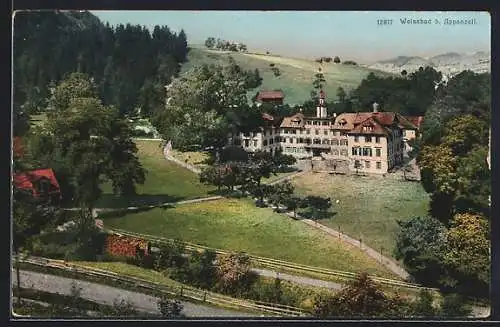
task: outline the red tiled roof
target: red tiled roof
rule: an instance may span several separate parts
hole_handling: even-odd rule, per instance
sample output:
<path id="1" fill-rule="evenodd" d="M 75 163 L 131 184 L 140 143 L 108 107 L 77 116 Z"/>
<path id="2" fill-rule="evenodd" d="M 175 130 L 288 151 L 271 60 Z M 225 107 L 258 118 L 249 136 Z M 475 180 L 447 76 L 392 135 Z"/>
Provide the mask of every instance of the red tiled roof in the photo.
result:
<path id="1" fill-rule="evenodd" d="M 274 119 L 275 118 L 271 115 L 266 113 L 264 113 L 263 112 L 262 117 L 264 120 L 273 121 Z"/>
<path id="2" fill-rule="evenodd" d="M 21 189 L 25 189 L 32 190 L 34 195 L 39 195 L 33 184 L 35 182 L 43 178 L 45 178 L 49 180 L 53 188 L 59 192 L 60 187 L 52 169 L 41 169 L 28 172 L 15 174 L 13 180 L 16 187 Z"/>
<path id="3" fill-rule="evenodd" d="M 378 135 L 388 135 L 388 131 L 387 127 L 383 126 L 386 124 L 382 124 L 377 118 L 378 118 L 375 114 L 371 117 L 370 117 L 364 121 L 356 125 L 349 133 L 361 134 Z M 365 127 L 371 127 L 371 130 L 365 130 Z"/>
<path id="4" fill-rule="evenodd" d="M 409 121 L 414 125 L 415 125 L 418 130 L 420 130 L 424 119 L 424 116 L 406 116 L 405 118 Z"/>
<path id="5" fill-rule="evenodd" d="M 284 96 L 283 92 L 279 91 L 260 91 L 258 95 L 257 96 L 257 100 L 266 99 L 271 99 L 275 100 L 276 99 L 283 99 L 284 97 Z"/>
<path id="6" fill-rule="evenodd" d="M 302 113 L 298 113 L 294 115 L 289 117 L 284 117 L 284 118 L 281 124 L 281 127 L 289 128 L 292 127 L 300 127 L 300 128 L 304 127 L 304 116 Z"/>

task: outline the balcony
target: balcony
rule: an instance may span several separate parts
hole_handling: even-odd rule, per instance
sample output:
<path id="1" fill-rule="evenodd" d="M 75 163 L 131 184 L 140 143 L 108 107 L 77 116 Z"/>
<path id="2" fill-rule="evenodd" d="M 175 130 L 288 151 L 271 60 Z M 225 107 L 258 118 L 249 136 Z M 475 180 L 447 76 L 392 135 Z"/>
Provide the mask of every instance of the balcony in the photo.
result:
<path id="1" fill-rule="evenodd" d="M 304 144 L 304 147 L 307 148 L 314 148 L 319 149 L 317 148 L 324 149 L 330 149 L 331 146 L 327 144 Z"/>

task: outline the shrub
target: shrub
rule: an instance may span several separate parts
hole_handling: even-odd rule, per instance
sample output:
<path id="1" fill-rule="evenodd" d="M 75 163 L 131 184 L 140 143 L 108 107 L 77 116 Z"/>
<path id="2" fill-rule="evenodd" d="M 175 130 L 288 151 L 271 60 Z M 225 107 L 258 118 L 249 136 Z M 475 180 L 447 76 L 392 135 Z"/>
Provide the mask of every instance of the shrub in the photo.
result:
<path id="1" fill-rule="evenodd" d="M 183 304 L 179 301 L 174 299 L 170 299 L 163 297 L 158 302 L 158 308 L 164 318 L 168 318 L 172 319 L 174 318 L 178 318 L 182 316 Z"/>

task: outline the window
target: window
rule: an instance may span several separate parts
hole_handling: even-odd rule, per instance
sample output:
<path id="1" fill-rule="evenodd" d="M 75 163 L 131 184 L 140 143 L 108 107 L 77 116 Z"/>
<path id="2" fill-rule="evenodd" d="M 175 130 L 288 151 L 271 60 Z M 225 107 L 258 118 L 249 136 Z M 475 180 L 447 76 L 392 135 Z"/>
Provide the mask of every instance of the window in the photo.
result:
<path id="1" fill-rule="evenodd" d="M 339 136 L 340 134 L 340 132 L 336 131 L 333 133 L 335 136 Z"/>
<path id="2" fill-rule="evenodd" d="M 254 140 L 253 142 L 253 146 L 256 147 L 257 147 L 257 140 Z"/>
<path id="3" fill-rule="evenodd" d="M 345 132 L 340 132 L 340 136 L 347 136 L 347 133 Z"/>
<path id="4" fill-rule="evenodd" d="M 274 140 L 272 137 L 269 141 L 269 144 L 274 144 Z"/>
<path id="5" fill-rule="evenodd" d="M 245 137 L 250 137 L 250 133 L 246 132 L 244 134 Z"/>
<path id="6" fill-rule="evenodd" d="M 380 137 L 378 136 L 376 136 L 375 141 L 376 143 L 380 143 Z"/>
<path id="7" fill-rule="evenodd" d="M 356 135 L 354 138 L 354 142 L 359 142 L 359 136 Z"/>
<path id="8" fill-rule="evenodd" d="M 379 157 L 381 156 L 381 149 L 380 148 L 376 148 L 376 156 Z"/>
<path id="9" fill-rule="evenodd" d="M 352 155 L 356 156 L 361 154 L 360 153 L 361 148 L 357 147 L 353 147 L 352 150 Z"/>
<path id="10" fill-rule="evenodd" d="M 370 156 L 371 158 L 372 154 L 372 149 L 368 147 L 364 147 L 362 150 L 362 155 L 365 156 Z"/>
<path id="11" fill-rule="evenodd" d="M 377 169 L 381 169 L 381 162 L 376 162 L 376 167 Z"/>
<path id="12" fill-rule="evenodd" d="M 44 178 L 40 180 L 39 185 L 40 193 L 43 194 L 47 194 L 49 191 L 50 185 L 50 181 Z"/>
<path id="13" fill-rule="evenodd" d="M 328 135 L 328 130 L 324 130 L 324 135 Z"/>
<path id="14" fill-rule="evenodd" d="M 348 151 L 346 149 L 342 149 L 340 152 L 341 155 L 344 156 L 348 156 Z"/>
<path id="15" fill-rule="evenodd" d="M 358 169 L 362 168 L 361 163 L 359 160 L 355 160 L 354 164 L 354 168 L 357 169 Z"/>
<path id="16" fill-rule="evenodd" d="M 245 140 L 244 141 L 245 147 L 249 147 L 249 140 L 247 139 Z"/>
<path id="17" fill-rule="evenodd" d="M 348 145 L 348 141 L 346 139 L 342 139 L 341 141 L 340 139 L 340 145 L 343 146 L 347 146 Z"/>
<path id="18" fill-rule="evenodd" d="M 329 145 L 330 143 L 328 139 L 324 139 L 323 142 L 323 144 L 325 144 Z"/>
<path id="19" fill-rule="evenodd" d="M 291 144 L 295 143 L 294 142 L 294 140 L 295 139 L 291 138 L 289 139 Z"/>
<path id="20" fill-rule="evenodd" d="M 328 126 L 330 124 L 327 122 L 322 122 L 323 127 L 324 126 Z"/>
<path id="21" fill-rule="evenodd" d="M 370 161 L 365 161 L 365 168 L 369 169 L 370 167 Z"/>
<path id="22" fill-rule="evenodd" d="M 310 129 L 307 129 L 306 132 L 306 134 L 310 134 Z"/>
<path id="23" fill-rule="evenodd" d="M 336 149 L 334 149 L 333 152 L 333 154 L 338 156 L 339 155 L 339 151 Z"/>
<path id="24" fill-rule="evenodd" d="M 365 136 L 365 142 L 372 142 L 372 137 L 370 136 Z"/>
<path id="25" fill-rule="evenodd" d="M 321 144 L 321 140 L 319 139 L 315 139 L 313 140 L 314 144 Z"/>
<path id="26" fill-rule="evenodd" d="M 311 121 L 306 121 L 306 125 L 311 125 Z"/>
<path id="27" fill-rule="evenodd" d="M 337 139 L 332 139 L 332 145 L 337 145 L 335 146 L 339 145 L 339 140 Z"/>
<path id="28" fill-rule="evenodd" d="M 286 128 L 284 131 L 285 134 L 288 134 L 289 132 Z"/>
<path id="29" fill-rule="evenodd" d="M 292 130 L 291 131 L 292 134 L 296 134 L 298 132 L 295 130 L 296 129 Z"/>
<path id="30" fill-rule="evenodd" d="M 315 131 L 316 136 L 317 135 L 319 135 L 319 131 L 317 128 Z"/>
<path id="31" fill-rule="evenodd" d="M 266 140 L 263 141 L 263 146 L 267 146 L 268 145 L 268 141 Z"/>

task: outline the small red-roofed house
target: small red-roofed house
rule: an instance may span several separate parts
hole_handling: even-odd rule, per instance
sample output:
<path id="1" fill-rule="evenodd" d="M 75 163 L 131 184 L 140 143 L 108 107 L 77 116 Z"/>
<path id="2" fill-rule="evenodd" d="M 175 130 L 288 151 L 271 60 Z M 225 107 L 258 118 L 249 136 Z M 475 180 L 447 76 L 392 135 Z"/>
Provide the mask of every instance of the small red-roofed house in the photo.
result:
<path id="1" fill-rule="evenodd" d="M 61 199 L 61 192 L 59 184 L 56 178 L 52 169 L 48 168 L 49 169 L 41 169 L 20 173 L 14 174 L 13 178 L 14 186 L 17 188 L 29 191 L 37 198 L 46 198 L 51 201 L 57 201 Z"/>
<path id="2" fill-rule="evenodd" d="M 283 92 L 279 91 L 260 91 L 257 95 L 256 100 L 257 102 L 262 103 L 270 103 L 280 105 L 282 105 L 284 100 L 284 96 Z"/>

